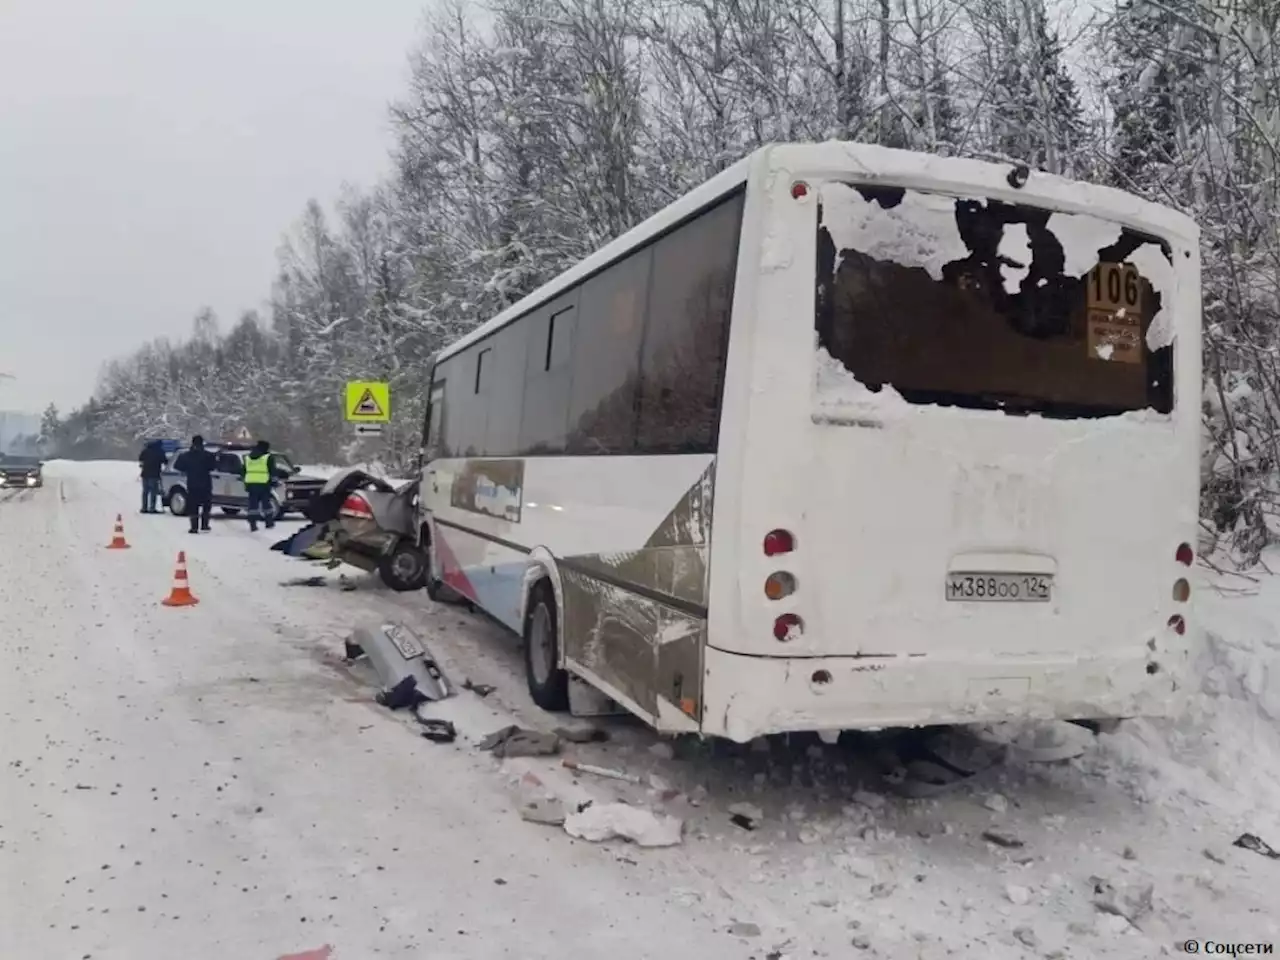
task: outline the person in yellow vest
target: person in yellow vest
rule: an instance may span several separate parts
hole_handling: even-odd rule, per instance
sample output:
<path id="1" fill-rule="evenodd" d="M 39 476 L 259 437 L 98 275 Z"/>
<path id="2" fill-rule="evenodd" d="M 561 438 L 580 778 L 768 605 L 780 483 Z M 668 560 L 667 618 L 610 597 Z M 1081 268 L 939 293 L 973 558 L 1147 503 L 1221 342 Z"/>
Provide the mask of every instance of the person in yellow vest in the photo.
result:
<path id="1" fill-rule="evenodd" d="M 251 531 L 257 531 L 258 521 L 262 521 L 268 530 L 275 526 L 275 507 L 271 495 L 273 480 L 286 474 L 277 468 L 274 456 L 270 452 L 270 444 L 260 439 L 243 459 L 244 472 L 243 478 L 248 498 L 247 517 Z"/>

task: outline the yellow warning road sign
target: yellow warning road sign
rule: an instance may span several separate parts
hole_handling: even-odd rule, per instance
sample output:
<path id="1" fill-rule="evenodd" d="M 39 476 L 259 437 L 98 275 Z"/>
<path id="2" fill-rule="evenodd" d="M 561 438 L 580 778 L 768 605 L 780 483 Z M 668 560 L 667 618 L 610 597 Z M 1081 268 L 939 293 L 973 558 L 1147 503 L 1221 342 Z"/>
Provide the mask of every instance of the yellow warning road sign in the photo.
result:
<path id="1" fill-rule="evenodd" d="M 355 423 L 384 423 L 390 421 L 389 385 L 384 382 L 348 382 L 346 386 L 345 401 L 345 414 L 347 421 Z"/>

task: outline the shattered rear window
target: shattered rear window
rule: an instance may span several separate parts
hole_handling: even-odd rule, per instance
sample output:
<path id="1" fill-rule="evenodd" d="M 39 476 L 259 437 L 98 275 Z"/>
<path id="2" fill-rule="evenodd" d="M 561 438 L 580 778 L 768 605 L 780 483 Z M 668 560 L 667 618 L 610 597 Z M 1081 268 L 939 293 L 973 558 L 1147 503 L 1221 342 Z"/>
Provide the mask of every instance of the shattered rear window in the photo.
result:
<path id="1" fill-rule="evenodd" d="M 889 387 L 909 403 L 945 405 L 1065 418 L 1103 417 L 1147 408 L 1166 415 L 1173 409 L 1172 319 L 1163 307 L 1173 285 L 1169 245 L 1106 220 L 986 199 L 962 198 L 909 190 L 828 183 L 819 192 L 816 325 L 819 347 L 873 395 Z"/>

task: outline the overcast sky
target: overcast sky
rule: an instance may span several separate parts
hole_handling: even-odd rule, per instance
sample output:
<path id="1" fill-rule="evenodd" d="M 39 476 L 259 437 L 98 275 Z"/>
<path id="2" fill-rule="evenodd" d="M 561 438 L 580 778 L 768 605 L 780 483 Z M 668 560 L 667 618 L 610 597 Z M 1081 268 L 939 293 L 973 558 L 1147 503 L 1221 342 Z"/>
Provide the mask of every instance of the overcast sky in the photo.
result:
<path id="1" fill-rule="evenodd" d="M 311 196 L 330 202 L 344 180 L 367 185 L 386 172 L 390 133 L 386 105 L 406 87 L 408 57 L 426 0 L 0 0 L 0 370 L 19 379 L 0 379 L 0 409 L 39 411 L 51 400 L 65 409 L 87 400 L 102 362 L 158 335 L 184 335 L 198 307 L 209 304 L 227 327 L 243 309 L 259 307 L 269 292 L 277 243 Z"/>

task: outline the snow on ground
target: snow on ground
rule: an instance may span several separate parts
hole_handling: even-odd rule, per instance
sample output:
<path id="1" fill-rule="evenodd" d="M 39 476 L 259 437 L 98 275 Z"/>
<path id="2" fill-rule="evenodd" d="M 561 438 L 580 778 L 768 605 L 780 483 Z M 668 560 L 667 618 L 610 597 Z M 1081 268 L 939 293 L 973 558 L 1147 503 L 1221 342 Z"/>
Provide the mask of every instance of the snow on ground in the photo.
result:
<path id="1" fill-rule="evenodd" d="M 136 466 L 51 463 L 46 490 L 0 495 L 0 636 L 5 651 L 0 766 L 0 957 L 276 957 L 331 944 L 334 960 L 379 957 L 845 958 L 1147 957 L 1175 952 L 1179 941 L 1280 942 L 1274 896 L 1280 863 L 1230 845 L 1245 830 L 1280 845 L 1280 583 L 1227 578 L 1200 600 L 1210 631 L 1201 660 L 1203 682 L 1178 722 L 1131 722 L 1076 761 L 1058 765 L 1012 763 L 943 798 L 910 802 L 885 793 L 857 748 L 793 736 L 744 747 L 686 739 L 667 743 L 625 718 L 602 720 L 609 743 L 564 748 L 567 755 L 641 778 L 639 786 L 583 775 L 575 783 L 555 759 L 494 762 L 474 742 L 510 722 L 549 730 L 561 722 L 528 702 L 516 642 L 478 614 L 387 591 L 361 573 L 325 574 L 322 587 L 285 586 L 318 571 L 267 550 L 271 535 L 250 536 L 243 521 L 219 520 L 212 535 L 191 538 L 177 519 L 135 516 Z M 340 663 L 343 636 L 369 617 L 399 619 L 425 636 L 450 677 L 496 687 L 486 699 L 465 691 L 431 711 L 458 724 L 459 743 L 439 746 L 418 738 L 411 722 L 372 704 L 368 674 Z M 649 850 L 618 842 L 594 844 L 517 817 L 512 780 L 530 769 L 560 793 L 629 800 L 687 820 L 682 846 Z M 1134 924 L 1094 907 L 1098 879 L 1131 896 L 1152 885 L 1151 909 Z M 196 609 L 163 609 L 176 549 L 188 549 Z M 114 514 L 124 511 L 132 551 L 103 551 Z M 733 824 L 729 807 L 746 801 L 763 814 L 755 831 Z"/>

